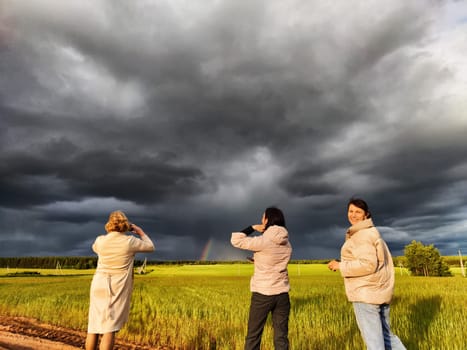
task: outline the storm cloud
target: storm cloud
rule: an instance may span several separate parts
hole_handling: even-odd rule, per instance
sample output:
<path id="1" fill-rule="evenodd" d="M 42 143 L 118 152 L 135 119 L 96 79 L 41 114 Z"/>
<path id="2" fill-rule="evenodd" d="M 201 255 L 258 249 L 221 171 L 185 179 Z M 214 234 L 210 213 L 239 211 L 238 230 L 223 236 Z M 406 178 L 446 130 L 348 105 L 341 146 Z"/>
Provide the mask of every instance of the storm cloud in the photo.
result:
<path id="1" fill-rule="evenodd" d="M 91 243 L 103 231 L 109 212 L 121 208 L 155 240 L 156 250 L 151 259 L 198 259 L 210 241 L 209 259 L 243 259 L 248 254 L 230 247 L 230 233 L 260 220 L 263 209 L 274 204 L 284 210 L 296 259 L 337 257 L 347 225 L 346 202 L 353 195 L 368 201 L 375 221 L 395 256 L 402 254 L 404 246 L 414 239 L 437 246 L 444 256 L 467 250 L 467 61 L 467 5 L 454 1 L 366 1 L 331 3 L 327 1 L 147 1 L 143 2 L 38 0 L 33 2 L 4 0 L 0 4 L 0 211 L 2 256 L 91 255 Z"/>

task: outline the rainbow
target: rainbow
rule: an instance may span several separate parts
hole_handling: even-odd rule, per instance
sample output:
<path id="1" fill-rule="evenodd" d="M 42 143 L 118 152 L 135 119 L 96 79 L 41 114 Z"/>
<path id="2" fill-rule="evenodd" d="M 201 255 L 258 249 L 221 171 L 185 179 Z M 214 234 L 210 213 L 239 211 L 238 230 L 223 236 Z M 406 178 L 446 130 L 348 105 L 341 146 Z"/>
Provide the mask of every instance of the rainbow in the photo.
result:
<path id="1" fill-rule="evenodd" d="M 209 239 L 202 251 L 201 255 L 199 260 L 202 261 L 206 261 L 208 258 L 211 251 L 212 245 L 212 239 Z"/>

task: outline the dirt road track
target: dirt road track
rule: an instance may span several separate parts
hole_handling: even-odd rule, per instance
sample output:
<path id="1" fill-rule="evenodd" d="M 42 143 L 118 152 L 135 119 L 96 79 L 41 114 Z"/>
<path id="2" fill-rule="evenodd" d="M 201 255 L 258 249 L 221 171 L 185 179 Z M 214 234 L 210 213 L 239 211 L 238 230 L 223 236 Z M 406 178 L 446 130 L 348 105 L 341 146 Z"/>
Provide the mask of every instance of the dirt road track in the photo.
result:
<path id="1" fill-rule="evenodd" d="M 71 350 L 84 349 L 84 345 L 86 334 L 85 332 L 70 329 L 62 327 L 49 325 L 30 318 L 18 317 L 0 316 L 0 350 Z M 115 347 L 116 350 L 164 350 L 161 348 L 156 348 L 143 345 L 129 343 L 119 340 L 117 334 L 117 339 Z"/>
<path id="2" fill-rule="evenodd" d="M 79 347 L 72 346 L 59 342 L 57 342 L 39 338 L 26 336 L 17 334 L 0 331 L 0 350 L 71 350 L 82 349 Z"/>

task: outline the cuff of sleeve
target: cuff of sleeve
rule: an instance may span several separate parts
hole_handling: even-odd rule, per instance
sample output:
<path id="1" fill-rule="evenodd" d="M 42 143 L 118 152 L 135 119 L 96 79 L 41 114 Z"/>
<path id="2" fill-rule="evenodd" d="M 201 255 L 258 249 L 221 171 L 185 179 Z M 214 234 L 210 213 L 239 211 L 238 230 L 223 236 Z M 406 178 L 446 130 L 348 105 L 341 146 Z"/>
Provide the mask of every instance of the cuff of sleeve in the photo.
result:
<path id="1" fill-rule="evenodd" d="M 249 235 L 251 234 L 255 231 L 252 226 L 248 226 L 248 227 L 242 230 L 241 232 L 247 234 L 245 235 Z"/>

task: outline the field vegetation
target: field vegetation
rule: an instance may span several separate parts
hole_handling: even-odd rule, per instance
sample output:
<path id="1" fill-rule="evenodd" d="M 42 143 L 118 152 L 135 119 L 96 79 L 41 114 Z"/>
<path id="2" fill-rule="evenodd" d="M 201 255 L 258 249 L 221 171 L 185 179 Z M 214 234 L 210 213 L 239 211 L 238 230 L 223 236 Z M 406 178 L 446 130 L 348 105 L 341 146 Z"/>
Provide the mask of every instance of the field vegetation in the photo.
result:
<path id="1" fill-rule="evenodd" d="M 155 346 L 166 346 L 172 349 L 242 349 L 246 329 L 250 297 L 249 280 L 254 268 L 251 264 L 219 264 L 215 265 L 148 265 L 146 275 L 135 275 L 135 282 L 130 319 L 126 326 L 118 333 L 117 337 Z M 407 270 L 397 267 L 395 298 L 391 308 L 392 328 L 409 349 L 439 349 L 466 350 L 467 330 L 465 326 L 467 311 L 467 279 L 460 276 L 460 268 L 451 268 L 454 277 L 413 277 L 408 275 Z M 364 349 L 350 305 L 346 300 L 342 280 L 339 273 L 328 271 L 325 264 L 290 264 L 289 272 L 292 288 L 290 295 L 292 306 L 289 328 L 291 350 Z M 0 269 L 0 314 L 33 317 L 49 323 L 82 330 L 86 330 L 89 299 L 89 287 L 94 270 L 66 270 L 14 269 Z M 272 349 L 272 328 L 269 319 L 263 337 L 263 350 Z"/>

